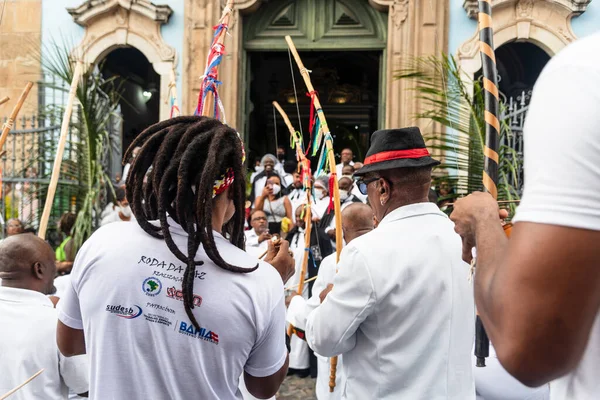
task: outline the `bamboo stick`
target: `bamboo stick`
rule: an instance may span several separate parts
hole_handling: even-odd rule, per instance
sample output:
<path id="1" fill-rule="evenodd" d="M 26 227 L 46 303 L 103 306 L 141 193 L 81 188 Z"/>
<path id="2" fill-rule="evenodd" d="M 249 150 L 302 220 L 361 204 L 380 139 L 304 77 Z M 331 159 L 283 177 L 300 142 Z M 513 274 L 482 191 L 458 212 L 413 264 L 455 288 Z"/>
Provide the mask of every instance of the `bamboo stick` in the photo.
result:
<path id="1" fill-rule="evenodd" d="M 515 199 L 517 200 L 505 200 L 497 201 L 497 204 L 501 205 L 508 204 L 516 204 L 520 203 L 521 200 L 519 199 Z M 454 203 L 449 203 L 443 205 L 445 206 L 451 206 L 455 205 L 456 202 L 452 202 Z"/>
<path id="2" fill-rule="evenodd" d="M 5 103 L 10 100 L 10 97 L 6 96 L 1 99 L 0 100 L 0 105 L 4 104 Z"/>
<path id="3" fill-rule="evenodd" d="M 314 276 L 314 277 L 307 279 L 300 283 L 302 283 L 302 284 L 306 284 L 311 282 L 317 279 L 317 276 Z M 291 290 L 298 287 L 300 284 L 299 282 L 299 284 L 294 285 L 287 287 L 284 288 L 284 290 Z"/>
<path id="4" fill-rule="evenodd" d="M 321 106 L 318 96 L 314 96 L 314 105 L 320 122 L 321 128 L 325 134 L 325 142 L 327 149 L 330 168 L 332 174 L 336 174 L 336 169 L 335 158 L 332 141 L 326 119 Z M 338 262 L 342 248 L 341 208 L 339 197 L 339 188 L 337 179 L 333 179 L 333 192 L 334 204 L 336 228 L 336 263 Z M 285 39 L 292 54 L 299 68 L 309 93 L 315 92 L 310 78 L 309 72 L 304 66 L 300 57 L 290 36 L 288 34 Z M 330 383 L 329 381 L 330 392 L 334 391 L 335 385 L 337 361 L 337 357 L 332 357 L 331 360 Z"/>
<path id="5" fill-rule="evenodd" d="M 67 103 L 63 117 L 60 136 L 52 173 L 45 204 L 39 227 L 38 235 L 41 239 L 45 239 L 49 219 L 59 178 L 61 165 L 68 133 L 69 126 L 76 94 L 78 84 L 83 71 L 83 61 L 77 61 L 72 80 Z"/>
<path id="6" fill-rule="evenodd" d="M 229 25 L 229 21 L 233 10 L 233 0 L 228 0 L 226 5 L 223 10 L 222 15 L 219 21 L 220 24 L 225 24 Z M 209 91 L 206 95 L 205 101 L 202 114 L 204 116 L 210 116 L 210 111 L 214 109 L 214 94 Z M 223 45 L 225 37 L 227 30 L 222 30 L 219 35 L 217 39 L 217 44 Z M 207 67 L 208 65 L 211 50 L 209 47 L 208 51 L 207 62 Z"/>
<path id="7" fill-rule="evenodd" d="M 30 382 L 38 376 L 43 372 L 45 372 L 43 368 L 29 378 L 24 382 L 18 386 L 1 396 L 0 395 L 0 400 L 3 400 L 7 398 L 19 390 Z"/>
<path id="8" fill-rule="evenodd" d="M 297 285 L 298 289 L 297 291 L 300 296 L 303 291 L 305 282 L 303 280 L 307 270 L 310 244 L 310 238 L 312 227 L 311 197 L 311 186 L 310 179 L 308 179 L 307 190 L 307 201 L 305 217 L 305 247 L 300 278 L 301 282 Z M 307 167 L 306 163 L 308 162 L 302 150 L 302 143 L 299 142 L 296 132 L 288 116 L 278 103 L 279 102 L 273 101 L 273 105 L 281 115 L 291 135 L 294 139 L 296 150 L 301 162 Z"/>
<path id="9" fill-rule="evenodd" d="M 0 138 L 0 151 L 2 150 L 7 139 L 9 133 L 13 126 L 14 122 L 17 117 L 19 112 L 23 105 L 30 91 L 33 86 L 33 82 L 28 82 L 22 92 L 17 103 L 13 109 L 8 119 L 3 126 L 2 132 Z"/>

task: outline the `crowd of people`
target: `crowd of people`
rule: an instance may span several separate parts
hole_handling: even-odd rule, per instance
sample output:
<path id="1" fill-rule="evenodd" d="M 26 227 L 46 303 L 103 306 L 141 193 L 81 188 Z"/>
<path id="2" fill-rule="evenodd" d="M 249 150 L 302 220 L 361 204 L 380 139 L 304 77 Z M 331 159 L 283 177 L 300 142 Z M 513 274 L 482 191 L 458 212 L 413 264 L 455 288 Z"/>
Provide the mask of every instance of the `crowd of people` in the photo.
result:
<path id="1" fill-rule="evenodd" d="M 439 204 L 453 194 L 448 181 L 432 188 L 432 169 L 440 163 L 430 155 L 418 127 L 375 131 L 362 165 L 347 148 L 341 151 L 340 163 L 327 175 L 303 177 L 282 149 L 257 161 L 247 194 L 244 145 L 237 131 L 215 119 L 199 116 L 179 117 L 160 122 L 140 133 L 126 153 L 125 186 L 101 219 L 108 221 L 77 250 L 73 246 L 73 216 L 62 217 L 59 226 L 65 237 L 56 252 L 13 219 L 6 225 L 9 236 L 0 243 L 0 396 L 42 370 L 41 374 L 12 395 L 15 399 L 62 399 L 81 395 L 96 399 L 234 399 L 273 398 L 288 373 L 304 377 L 316 373 L 317 399 L 321 399 L 589 400 L 600 398 L 600 384 L 595 375 L 600 367 L 600 276 L 598 261 L 600 168 L 596 164 L 600 100 L 589 82 L 599 79 L 600 34 L 576 42 L 549 62 L 535 87 L 525 128 L 525 190 L 509 239 L 501 226 L 507 215 L 490 194 L 475 193 L 449 204 Z M 492 342 L 486 368 L 476 368 L 473 355 L 476 310 Z M 340 245 L 332 201 L 341 202 L 343 249 L 339 257 L 333 249 Z M 331 357 L 337 357 L 336 390 L 328 391 Z M 340 189 L 339 199 L 331 199 L 336 181 Z M 312 183 L 311 197 L 305 192 L 305 178 Z"/>

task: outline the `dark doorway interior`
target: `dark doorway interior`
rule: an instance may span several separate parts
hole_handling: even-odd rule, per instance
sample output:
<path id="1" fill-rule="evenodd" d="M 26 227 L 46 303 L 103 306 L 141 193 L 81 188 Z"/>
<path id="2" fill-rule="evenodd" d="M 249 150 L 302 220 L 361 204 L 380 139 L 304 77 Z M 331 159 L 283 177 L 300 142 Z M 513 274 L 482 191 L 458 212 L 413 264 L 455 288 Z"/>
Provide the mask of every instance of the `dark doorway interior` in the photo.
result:
<path id="1" fill-rule="evenodd" d="M 306 68 L 312 71 L 311 76 L 312 83 L 317 91 L 331 131 L 334 139 L 334 145 L 337 159 L 342 149 L 348 147 L 353 150 L 355 160 L 362 160 L 368 147 L 370 134 L 377 129 L 377 125 L 381 52 L 375 51 L 361 52 L 305 52 L 299 53 Z M 288 146 L 288 158 L 293 157 L 293 151 L 289 146 L 289 132 L 280 116 L 274 117 L 272 101 L 277 100 L 288 115 L 296 130 L 300 130 L 298 119 L 297 104 L 299 109 L 306 147 L 309 139 L 308 128 L 310 106 L 310 99 L 306 94 L 306 87 L 295 63 L 292 61 L 298 105 L 296 101 L 290 66 L 290 59 L 287 52 L 249 52 L 248 56 L 250 72 L 250 92 L 246 94 L 248 103 L 246 127 L 249 137 L 250 160 L 268 153 L 275 154 L 276 149 L 275 120 L 277 128 L 277 143 Z"/>
<path id="2" fill-rule="evenodd" d="M 526 42 L 512 42 L 499 47 L 496 51 L 497 65 L 499 77 L 499 89 L 507 98 L 520 96 L 524 91 L 526 92 L 532 89 L 543 68 L 551 58 L 544 50 L 534 44 Z"/>
<path id="3" fill-rule="evenodd" d="M 122 127 L 122 150 L 125 151 L 136 136 L 147 127 L 159 121 L 160 78 L 144 55 L 137 49 L 129 47 L 112 50 L 101 64 L 102 73 L 105 78 L 116 76 L 121 82 L 116 82 L 117 86 L 121 85 L 122 97 L 120 103 L 121 113 L 123 118 Z"/>

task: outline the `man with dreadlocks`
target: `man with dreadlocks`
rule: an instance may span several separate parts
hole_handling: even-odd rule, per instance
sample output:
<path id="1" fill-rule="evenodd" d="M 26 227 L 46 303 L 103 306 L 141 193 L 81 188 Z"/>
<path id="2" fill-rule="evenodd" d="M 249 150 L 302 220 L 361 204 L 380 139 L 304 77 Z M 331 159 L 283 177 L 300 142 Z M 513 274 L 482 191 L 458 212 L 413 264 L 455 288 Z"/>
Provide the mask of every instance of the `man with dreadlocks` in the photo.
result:
<path id="1" fill-rule="evenodd" d="M 64 355 L 87 353 L 91 356 L 90 397 L 100 399 L 140 399 L 153 398 L 176 399 L 242 399 L 237 385 L 243 372 L 247 390 L 255 396 L 265 398 L 275 394 L 287 371 L 288 357 L 285 345 L 285 311 L 283 285 L 294 272 L 294 261 L 288 253 L 289 245 L 284 241 L 277 251 L 270 240 L 267 259 L 275 268 L 244 252 L 244 199 L 243 145 L 236 131 L 216 120 L 204 117 L 178 117 L 151 126 L 136 138 L 125 155 L 126 160 L 137 145 L 142 147 L 131 167 L 127 183 L 129 200 L 138 224 L 117 222 L 101 228 L 86 242 L 78 254 L 73 273 L 72 284 L 59 304 L 58 346 Z"/>

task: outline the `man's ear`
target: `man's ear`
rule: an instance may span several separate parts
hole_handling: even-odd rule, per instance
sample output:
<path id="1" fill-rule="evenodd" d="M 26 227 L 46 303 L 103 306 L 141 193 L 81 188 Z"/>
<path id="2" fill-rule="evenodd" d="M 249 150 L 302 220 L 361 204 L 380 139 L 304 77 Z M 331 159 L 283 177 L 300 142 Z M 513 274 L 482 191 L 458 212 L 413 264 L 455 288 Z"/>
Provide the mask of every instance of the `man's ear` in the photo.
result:
<path id="1" fill-rule="evenodd" d="M 35 262 L 32 266 L 32 275 L 36 277 L 38 279 L 42 280 L 44 279 L 47 272 L 46 268 L 39 262 Z"/>

